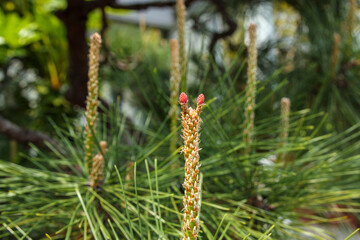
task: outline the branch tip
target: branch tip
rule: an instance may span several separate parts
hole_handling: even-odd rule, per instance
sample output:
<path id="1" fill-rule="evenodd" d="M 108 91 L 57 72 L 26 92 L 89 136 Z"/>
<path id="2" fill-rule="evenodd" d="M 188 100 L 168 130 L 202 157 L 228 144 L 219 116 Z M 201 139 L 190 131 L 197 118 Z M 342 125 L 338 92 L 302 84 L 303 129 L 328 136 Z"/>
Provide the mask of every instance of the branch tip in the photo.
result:
<path id="1" fill-rule="evenodd" d="M 205 98 L 204 94 L 200 94 L 197 99 L 197 104 L 200 105 L 204 104 Z"/>
<path id="2" fill-rule="evenodd" d="M 184 104 L 188 102 L 188 100 L 187 96 L 183 91 L 180 95 L 179 100 L 180 104 Z"/>

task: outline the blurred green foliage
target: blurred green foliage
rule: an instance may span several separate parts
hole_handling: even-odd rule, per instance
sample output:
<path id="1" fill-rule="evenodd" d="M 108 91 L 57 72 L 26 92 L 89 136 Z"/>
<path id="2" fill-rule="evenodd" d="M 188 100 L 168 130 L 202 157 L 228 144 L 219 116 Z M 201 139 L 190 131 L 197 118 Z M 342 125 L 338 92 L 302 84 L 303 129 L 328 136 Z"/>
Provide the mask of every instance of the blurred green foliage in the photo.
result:
<path id="1" fill-rule="evenodd" d="M 0 47 L 2 55 L 0 57 L 1 69 L 3 73 L 2 86 L 0 96 L 5 100 L 0 107 L 2 115 L 20 125 L 24 125 L 31 128 L 38 128 L 44 130 L 49 129 L 47 117 L 55 117 L 55 119 L 62 113 L 69 113 L 71 109 L 64 99 L 62 86 L 65 82 L 66 78 L 67 56 L 66 47 L 65 30 L 59 20 L 53 13 L 54 10 L 64 7 L 64 1 L 2 1 L 0 7 L 1 28 L 0 33 L 1 42 Z"/>
<path id="2" fill-rule="evenodd" d="M 255 4 L 243 7 L 248 14 L 241 16 L 234 14 L 240 26 L 248 21 L 250 15 L 256 22 L 256 16 L 260 16 L 263 25 L 270 26 L 274 28 L 266 40 L 258 45 L 259 54 L 258 63 L 261 73 L 260 78 L 271 75 L 275 70 L 280 69 L 281 73 L 267 85 L 267 92 L 273 89 L 285 79 L 289 80 L 288 85 L 277 97 L 286 96 L 292 100 L 292 109 L 310 108 L 315 112 L 323 111 L 329 114 L 328 122 L 326 131 L 330 132 L 334 131 L 340 132 L 357 123 L 360 119 L 359 109 L 360 105 L 359 96 L 360 91 L 359 78 L 359 43 L 358 10 L 356 1 L 341 1 L 337 0 L 323 1 L 315 1 L 305 0 L 297 1 L 287 0 L 285 1 L 275 1 L 270 5 L 259 7 Z M 223 54 L 226 64 L 239 57 L 237 49 L 245 44 L 246 36 L 242 27 L 230 38 L 223 41 L 222 45 L 225 50 Z M 269 107 L 274 106 L 272 102 Z"/>
<path id="3" fill-rule="evenodd" d="M 0 111 L 1 115 L 21 126 L 47 132 L 52 133 L 52 126 L 49 122 L 49 118 L 62 127 L 64 123 L 62 116 L 77 117 L 81 115 L 79 111 L 68 103 L 64 96 L 67 88 L 66 72 L 67 64 L 67 51 L 66 32 L 60 20 L 54 15 L 54 11 L 65 7 L 64 1 L 32 1 L 24 5 L 22 1 L 5 1 L 0 4 L 0 17 L 5 21 L 0 21 L 4 26 L 0 31 L 1 47 L 0 66 L 4 77 L 0 84 L 0 98 L 5 100 L 0 104 Z M 106 64 L 101 66 L 101 82 L 102 86 L 101 97 L 110 103 L 115 102 L 118 96 L 122 98 L 126 93 L 126 89 L 133 88 L 139 90 L 133 98 L 138 99 L 142 98 L 141 94 L 145 91 L 156 92 L 161 88 L 162 92 L 162 99 L 166 99 L 168 92 L 169 53 L 167 41 L 163 39 L 160 31 L 155 29 L 141 30 L 137 26 L 122 25 L 110 23 L 110 27 L 107 32 L 106 40 L 113 55 Z M 89 29 L 99 29 L 101 25 L 101 11 L 93 11 L 89 16 L 87 24 Z M 148 110 L 149 104 L 155 104 L 147 99 L 142 99 L 141 104 L 135 107 L 144 107 L 144 111 Z M 8 145 L 5 140 L 5 147 L 0 156 L 9 157 Z M 127 14 L 127 10 L 114 11 L 106 9 L 113 14 Z M 161 113 L 158 120 L 162 120 L 167 113 L 167 109 Z M 138 101 L 128 101 L 132 104 L 138 104 Z M 161 109 L 153 105 L 152 110 Z M 22 34 L 26 34 L 25 38 L 21 38 Z M 150 83 L 161 83 L 155 85 Z"/>
<path id="4" fill-rule="evenodd" d="M 128 99 L 134 107 L 144 111 L 144 113 L 149 111 L 154 112 L 156 120 L 161 121 L 166 117 L 169 107 L 167 103 L 169 94 L 169 82 L 170 60 L 169 44 L 166 40 L 162 38 L 160 31 L 155 29 L 141 30 L 137 27 L 122 25 L 115 25 L 109 29 L 106 39 L 117 61 L 103 67 L 102 70 L 104 75 L 103 79 L 112 86 L 113 100 L 118 96 L 124 99 L 126 93 L 131 92 L 131 98 Z M 148 98 L 147 93 L 152 93 L 152 97 Z M 116 67 L 120 63 L 120 68 Z"/>

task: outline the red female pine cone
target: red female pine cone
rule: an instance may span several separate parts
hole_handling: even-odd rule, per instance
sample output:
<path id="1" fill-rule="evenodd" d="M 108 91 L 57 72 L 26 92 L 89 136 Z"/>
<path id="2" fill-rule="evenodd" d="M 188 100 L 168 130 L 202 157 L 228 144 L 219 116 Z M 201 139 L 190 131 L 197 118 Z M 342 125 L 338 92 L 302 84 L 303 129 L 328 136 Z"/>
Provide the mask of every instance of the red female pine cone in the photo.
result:
<path id="1" fill-rule="evenodd" d="M 197 103 L 198 105 L 203 104 L 204 104 L 205 99 L 204 94 L 200 94 L 197 99 Z"/>
<path id="2" fill-rule="evenodd" d="M 183 104 L 188 102 L 187 96 L 183 91 L 180 95 L 179 100 L 180 104 Z"/>

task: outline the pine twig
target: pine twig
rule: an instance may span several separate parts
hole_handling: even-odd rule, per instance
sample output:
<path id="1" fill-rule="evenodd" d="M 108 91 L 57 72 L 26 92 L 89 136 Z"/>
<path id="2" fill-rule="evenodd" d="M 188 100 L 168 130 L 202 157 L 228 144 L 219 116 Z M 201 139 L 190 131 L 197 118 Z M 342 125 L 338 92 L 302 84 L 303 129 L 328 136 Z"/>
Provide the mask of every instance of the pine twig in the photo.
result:
<path id="1" fill-rule="evenodd" d="M 247 78 L 246 98 L 245 107 L 245 118 L 244 125 L 243 138 L 245 146 L 244 154 L 247 156 L 251 153 L 251 145 L 253 140 L 254 130 L 255 107 L 256 89 L 256 83 L 257 61 L 256 36 L 256 24 L 251 24 L 249 27 L 250 42 L 248 47 L 249 51 L 248 61 Z"/>
<path id="2" fill-rule="evenodd" d="M 177 28 L 179 41 L 179 58 L 180 62 L 181 82 L 181 90 L 183 91 L 187 91 L 187 58 L 186 54 L 185 37 L 185 32 L 186 12 L 186 7 L 184 1 L 185 0 L 177 0 L 176 5 L 177 24 Z"/>
<path id="3" fill-rule="evenodd" d="M 177 126 L 178 107 L 177 102 L 177 97 L 179 93 L 179 90 L 181 78 L 179 66 L 179 53 L 178 42 L 175 38 L 170 41 L 171 65 L 170 91 L 171 94 L 170 99 L 170 109 L 169 113 L 171 120 L 171 131 L 175 135 L 171 138 L 170 143 L 170 151 L 171 153 L 175 152 L 177 148 L 176 143 L 177 145 L 177 135 L 175 134 Z"/>
<path id="4" fill-rule="evenodd" d="M 290 99 L 285 97 L 281 99 L 281 129 L 280 138 L 281 144 L 280 142 L 280 147 L 284 147 L 287 144 L 289 132 L 289 125 L 290 105 Z M 284 161 L 286 157 L 286 153 L 281 153 L 278 158 L 280 162 L 284 162 Z"/>
<path id="5" fill-rule="evenodd" d="M 49 136 L 44 133 L 37 131 L 32 130 L 23 128 L 8 120 L 0 116 L 0 133 L 5 135 L 14 140 L 15 140 L 20 143 L 23 144 L 27 145 L 31 143 L 38 147 L 47 149 L 48 147 L 46 144 L 46 142 L 50 143 L 53 146 L 58 146 L 58 145 L 57 141 L 56 141 Z"/>
<path id="6" fill-rule="evenodd" d="M 87 104 L 85 116 L 86 117 L 85 138 L 85 161 L 88 168 L 88 172 L 90 172 L 91 166 L 92 157 L 94 146 L 94 142 L 93 144 L 94 139 L 93 132 L 95 132 L 97 117 L 98 114 L 97 109 L 99 104 L 98 97 L 98 77 L 99 59 L 99 55 L 101 43 L 101 38 L 98 33 L 94 33 L 90 39 L 89 65 L 89 71 L 88 75 L 89 79 L 88 84 L 88 91 Z"/>
<path id="7" fill-rule="evenodd" d="M 183 240 L 196 240 L 198 236 L 200 228 L 199 218 L 201 203 L 200 199 L 201 189 L 199 178 L 200 159 L 199 152 L 199 133 L 201 120 L 200 115 L 202 107 L 205 99 L 203 94 L 200 94 L 197 99 L 197 109 L 188 108 L 187 102 L 188 102 L 186 93 L 181 93 L 179 101 L 182 109 L 182 118 L 184 146 L 182 150 L 185 160 L 185 169 L 184 192 L 183 202 L 184 204 L 184 219 L 183 230 L 184 236 Z"/>

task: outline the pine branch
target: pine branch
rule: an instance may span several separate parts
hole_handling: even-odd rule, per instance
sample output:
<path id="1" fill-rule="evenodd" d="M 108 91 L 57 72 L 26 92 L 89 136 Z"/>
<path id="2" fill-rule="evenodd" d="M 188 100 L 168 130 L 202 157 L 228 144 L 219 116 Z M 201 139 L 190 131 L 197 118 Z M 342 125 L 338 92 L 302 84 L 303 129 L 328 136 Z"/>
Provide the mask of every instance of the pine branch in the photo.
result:
<path id="1" fill-rule="evenodd" d="M 27 146 L 30 142 L 31 143 L 40 148 L 48 148 L 46 144 L 45 143 L 47 142 L 54 146 L 57 146 L 58 144 L 56 141 L 49 136 L 41 132 L 23 128 L 8 120 L 0 116 L 0 133 L 5 135 L 14 140 Z"/>
<path id="2" fill-rule="evenodd" d="M 228 29 L 225 30 L 221 32 L 217 32 L 213 33 L 209 47 L 209 51 L 212 55 L 215 46 L 218 40 L 225 38 L 232 35 L 236 30 L 237 29 L 237 25 L 236 23 L 230 16 L 226 10 L 223 2 L 219 0 L 210 0 L 216 7 L 218 11 L 221 15 L 223 19 L 226 23 L 228 25 Z"/>
<path id="3" fill-rule="evenodd" d="M 146 9 L 152 7 L 167 7 L 174 6 L 176 2 L 177 1 L 158 1 L 139 3 L 131 4 L 127 4 L 115 3 L 117 2 L 113 0 L 111 1 L 107 1 L 109 2 L 108 5 L 109 6 L 113 8 L 122 9 L 137 10 L 141 10 Z"/>
<path id="4" fill-rule="evenodd" d="M 87 11 L 89 12 L 98 8 L 102 8 L 106 6 L 117 9 L 136 10 L 142 10 L 147 9 L 153 7 L 171 7 L 175 6 L 176 2 L 176 0 L 164 1 L 156 1 L 139 3 L 131 4 L 123 4 L 119 3 L 114 0 L 97 0 L 95 1 L 87 2 Z M 194 2 L 200 0 L 188 0 L 184 2 L 187 6 Z"/>

